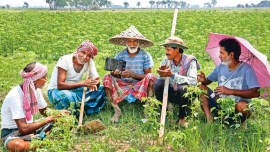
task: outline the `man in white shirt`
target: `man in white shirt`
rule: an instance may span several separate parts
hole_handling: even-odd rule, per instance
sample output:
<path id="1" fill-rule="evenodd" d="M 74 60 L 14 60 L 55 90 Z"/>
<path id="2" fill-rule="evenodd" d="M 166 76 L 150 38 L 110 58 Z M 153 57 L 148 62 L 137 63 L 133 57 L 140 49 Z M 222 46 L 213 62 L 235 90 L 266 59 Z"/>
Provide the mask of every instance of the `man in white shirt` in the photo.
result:
<path id="1" fill-rule="evenodd" d="M 102 86 L 99 87 L 99 76 L 96 69 L 93 58 L 97 55 L 98 49 L 94 44 L 88 40 L 87 41 L 82 42 L 80 46 L 71 54 L 65 55 L 60 58 L 54 68 L 48 89 L 48 97 L 50 101 L 56 109 L 68 109 L 72 104 L 74 104 L 72 108 L 76 111 L 73 113 L 77 115 L 80 113 L 77 111 L 80 107 L 80 103 L 82 100 L 82 96 L 84 87 L 88 88 L 85 98 L 85 105 L 84 110 L 87 115 L 99 112 L 103 108 L 105 101 L 105 94 L 104 90 Z M 89 78 L 83 81 L 82 79 L 84 72 L 89 72 Z"/>
<path id="2" fill-rule="evenodd" d="M 2 119 L 1 128 L 1 139 L 4 143 L 4 147 L 10 151 L 16 151 L 22 152 L 30 150 L 30 142 L 24 140 L 30 140 L 35 135 L 33 135 L 37 130 L 42 129 L 46 126 L 46 127 L 50 126 L 55 119 L 52 115 L 47 117 L 45 112 L 47 108 L 47 104 L 44 99 L 40 90 L 46 82 L 47 78 L 47 67 L 41 64 L 36 62 L 32 62 L 25 67 L 23 71 L 21 71 L 21 75 L 24 79 L 23 83 L 13 88 L 8 94 L 4 100 L 1 110 L 1 121 Z M 33 122 L 33 115 L 37 113 L 38 111 L 44 116 L 46 117 L 43 121 Z M 62 111 L 63 113 L 68 111 Z"/>

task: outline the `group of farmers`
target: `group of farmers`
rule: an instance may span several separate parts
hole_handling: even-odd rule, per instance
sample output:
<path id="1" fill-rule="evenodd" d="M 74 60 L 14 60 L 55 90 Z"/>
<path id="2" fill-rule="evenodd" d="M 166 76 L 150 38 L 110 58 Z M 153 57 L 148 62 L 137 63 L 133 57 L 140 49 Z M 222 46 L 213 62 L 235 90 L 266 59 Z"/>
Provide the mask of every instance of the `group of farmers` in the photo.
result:
<path id="1" fill-rule="evenodd" d="M 187 86 L 193 86 L 200 82 L 200 89 L 205 90 L 205 94 L 200 95 L 201 102 L 201 106 L 209 123 L 213 122 L 213 115 L 215 111 L 222 110 L 216 100 L 220 98 L 229 97 L 235 101 L 235 111 L 241 113 L 239 119 L 242 125 L 246 126 L 246 119 L 251 115 L 251 111 L 247 109 L 250 98 L 259 97 L 259 84 L 254 71 L 250 65 L 239 60 L 241 49 L 239 42 L 235 39 L 231 38 L 222 39 L 219 43 L 221 64 L 217 65 L 213 71 L 206 77 L 203 72 L 197 72 L 200 68 L 198 60 L 192 55 L 184 54 L 184 50 L 188 49 L 183 40 L 178 37 L 168 37 L 162 45 L 165 50 L 166 58 L 162 60 L 159 68 L 157 72 L 159 76 L 154 75 L 152 70 L 154 63 L 151 54 L 142 48 L 153 46 L 153 42 L 146 38 L 133 26 L 108 40 L 114 44 L 127 47 L 115 56 L 115 60 L 122 60 L 126 62 L 125 69 L 116 69 L 109 74 L 104 76 L 103 81 L 103 85 L 100 85 L 100 78 L 95 65 L 94 59 L 98 52 L 98 48 L 89 40 L 84 41 L 80 45 L 73 53 L 62 56 L 58 61 L 53 70 L 48 87 L 48 95 L 49 101 L 64 115 L 54 116 L 48 116 L 45 111 L 48 109 L 47 104 L 40 90 L 45 84 L 47 80 L 47 67 L 41 63 L 35 62 L 29 63 L 20 73 L 24 82 L 12 88 L 4 100 L 1 110 L 1 138 L 5 148 L 11 151 L 29 151 L 31 138 L 36 136 L 36 131 L 52 125 L 57 118 L 69 113 L 68 108 L 79 109 L 83 94 L 84 87 L 88 88 L 85 95 L 85 105 L 84 110 L 87 115 L 99 112 L 104 106 L 106 99 L 110 102 L 115 112 L 111 119 L 112 122 L 118 122 L 122 112 L 118 105 L 123 100 L 131 103 L 140 100 L 144 97 L 155 97 L 162 102 L 165 83 L 165 78 L 169 78 L 168 101 L 173 103 L 179 106 L 179 125 L 187 128 L 188 124 L 185 118 L 190 114 L 190 110 L 189 106 L 191 102 L 189 98 L 183 96 L 187 91 Z M 45 120 L 34 122 L 33 117 L 38 111 L 45 116 Z M 212 91 L 207 85 L 217 81 L 219 85 Z M 82 80 L 85 71 L 89 73 L 88 79 Z M 77 111 L 70 114 L 78 115 Z"/>

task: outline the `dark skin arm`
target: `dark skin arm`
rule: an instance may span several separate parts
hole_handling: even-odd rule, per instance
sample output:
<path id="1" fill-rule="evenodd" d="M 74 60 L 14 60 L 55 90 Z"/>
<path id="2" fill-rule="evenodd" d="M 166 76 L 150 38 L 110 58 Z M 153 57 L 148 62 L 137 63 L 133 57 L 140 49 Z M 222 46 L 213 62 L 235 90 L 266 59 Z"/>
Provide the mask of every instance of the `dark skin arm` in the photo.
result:
<path id="1" fill-rule="evenodd" d="M 49 116 L 46 114 L 46 110 L 50 109 L 46 107 L 42 109 L 39 109 L 40 114 L 44 116 L 45 117 Z M 70 111 L 66 110 L 60 110 L 60 115 L 63 115 L 70 114 Z"/>
<path id="2" fill-rule="evenodd" d="M 122 76 L 124 78 L 132 78 L 137 80 L 141 80 L 149 73 L 151 73 L 152 68 L 146 68 L 148 69 L 144 69 L 144 74 L 137 74 L 133 72 L 130 70 L 126 70 L 122 71 L 122 74 L 121 71 L 117 70 L 116 70 L 110 73 L 113 74 L 111 75 L 118 77 Z"/>
<path id="3" fill-rule="evenodd" d="M 58 71 L 57 84 L 57 88 L 60 90 L 70 90 L 81 87 L 89 87 L 90 90 L 97 90 L 97 86 L 100 82 L 99 83 L 99 78 L 97 78 L 94 80 L 87 79 L 84 81 L 76 83 L 67 83 L 65 82 L 66 78 L 67 71 L 59 67 L 58 66 Z"/>
<path id="4" fill-rule="evenodd" d="M 15 121 L 19 130 L 20 134 L 23 135 L 31 134 L 35 132 L 35 131 L 48 123 L 53 122 L 54 122 L 54 117 L 52 116 L 48 116 L 50 117 L 47 117 L 42 121 L 29 124 L 28 125 L 25 118 L 19 119 L 15 119 Z"/>
<path id="5" fill-rule="evenodd" d="M 111 71 L 111 74 L 112 76 L 120 78 L 121 76 L 121 71 L 117 69 L 115 71 Z"/>
<path id="6" fill-rule="evenodd" d="M 158 67 L 160 68 L 156 70 L 161 77 L 172 77 L 173 74 L 169 67 L 164 66 L 160 66 L 162 67 Z"/>
<path id="7" fill-rule="evenodd" d="M 152 68 L 146 68 L 148 69 L 144 69 L 144 74 L 137 74 L 129 70 L 126 70 L 122 72 L 122 77 L 127 78 L 132 78 L 137 80 L 141 80 L 149 73 L 151 73 Z"/>
<path id="8" fill-rule="evenodd" d="M 15 119 L 15 121 L 19 130 L 19 131 L 21 135 L 25 135 L 33 133 L 38 129 L 42 127 L 48 123 L 53 122 L 59 117 L 67 115 L 71 114 L 70 113 L 70 112 L 66 110 L 59 110 L 60 114 L 56 116 L 49 116 L 44 119 L 44 120 L 38 122 L 30 123 L 32 124 L 27 124 L 26 120 L 25 118 L 19 119 Z M 45 110 L 46 112 L 47 108 L 48 107 L 41 109 L 39 110 L 43 116 L 46 116 Z"/>
<path id="9" fill-rule="evenodd" d="M 222 94 L 227 95 L 231 95 L 238 96 L 244 98 L 251 98 L 258 97 L 260 96 L 260 92 L 259 94 L 258 90 L 260 88 L 256 87 L 258 88 L 253 88 L 245 90 L 242 90 L 230 89 L 224 86 L 219 86 L 213 91 L 218 95 Z M 203 72 L 199 72 L 201 73 L 198 76 L 198 80 L 200 83 L 201 81 L 203 85 L 208 85 L 212 83 L 212 81 L 211 81 L 206 78 L 204 73 Z"/>
<path id="10" fill-rule="evenodd" d="M 230 89 L 224 86 L 218 86 L 214 91 L 218 94 L 216 95 L 222 94 L 227 95 L 231 95 L 238 96 L 244 98 L 252 98 L 259 97 L 260 95 L 259 90 L 258 92 L 259 87 L 255 88 L 248 89 L 246 90 L 242 90 Z"/>
<path id="11" fill-rule="evenodd" d="M 205 74 L 201 71 L 198 75 L 197 79 L 199 83 L 200 81 L 202 84 L 203 85 L 208 85 L 212 83 L 212 81 L 208 80 L 205 76 Z"/>

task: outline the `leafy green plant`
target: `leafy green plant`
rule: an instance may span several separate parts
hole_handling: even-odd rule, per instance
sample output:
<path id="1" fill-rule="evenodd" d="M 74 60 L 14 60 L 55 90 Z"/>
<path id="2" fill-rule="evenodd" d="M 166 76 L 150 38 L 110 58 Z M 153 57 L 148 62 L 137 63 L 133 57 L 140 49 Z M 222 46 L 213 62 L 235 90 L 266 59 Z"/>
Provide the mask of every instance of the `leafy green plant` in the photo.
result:
<path id="1" fill-rule="evenodd" d="M 183 87 L 187 90 L 186 92 L 183 96 L 189 99 L 190 102 L 191 100 L 191 104 L 189 108 L 191 109 L 191 116 L 193 119 L 198 118 L 200 107 L 200 96 L 205 93 L 205 91 L 199 88 L 200 83 L 197 84 L 199 85 L 193 86 L 187 86 Z"/>
<path id="2" fill-rule="evenodd" d="M 171 149 L 178 151 L 176 150 L 184 149 L 185 146 L 184 145 L 185 141 L 189 139 L 186 138 L 185 132 L 184 134 L 183 132 L 179 130 L 180 131 L 171 131 L 167 133 L 165 139 L 166 143 L 170 145 L 173 148 Z"/>
<path id="3" fill-rule="evenodd" d="M 143 125 L 143 130 L 148 133 L 154 135 L 152 136 L 156 136 L 158 132 L 158 130 L 160 126 L 160 121 L 159 123 L 160 115 L 160 110 L 161 102 L 155 98 L 147 97 L 142 99 L 141 102 L 145 102 L 144 107 L 144 113 L 145 117 L 146 118 L 142 119 Z"/>
<path id="4" fill-rule="evenodd" d="M 55 110 L 49 109 L 46 113 L 47 115 L 51 115 L 57 117 L 56 121 L 54 123 L 52 128 L 49 132 L 49 133 L 44 140 L 38 140 L 34 139 L 31 143 L 31 145 L 35 145 L 36 148 L 37 146 L 37 151 L 45 151 L 43 150 L 52 151 L 67 151 L 71 150 L 74 146 L 74 141 L 76 140 L 76 136 L 73 135 L 76 133 L 76 128 L 75 123 L 77 122 L 76 118 L 72 115 L 66 115 L 58 117 L 61 115 L 59 110 Z"/>
<path id="5" fill-rule="evenodd" d="M 240 128 L 240 123 L 239 116 L 243 115 L 240 113 L 235 113 L 235 107 L 236 103 L 232 98 L 228 97 L 223 97 L 218 99 L 217 98 L 217 102 L 220 106 L 220 109 L 218 111 L 218 115 L 216 119 L 219 118 L 221 123 L 220 125 L 223 127 L 226 125 L 230 127 Z"/>

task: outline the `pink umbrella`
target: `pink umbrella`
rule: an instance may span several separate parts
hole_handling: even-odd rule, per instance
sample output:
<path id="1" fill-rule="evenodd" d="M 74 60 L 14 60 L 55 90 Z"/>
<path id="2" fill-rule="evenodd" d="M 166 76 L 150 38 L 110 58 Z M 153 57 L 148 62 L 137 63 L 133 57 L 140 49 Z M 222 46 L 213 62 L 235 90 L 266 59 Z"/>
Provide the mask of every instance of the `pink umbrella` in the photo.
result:
<path id="1" fill-rule="evenodd" d="M 217 66 L 221 62 L 219 58 L 219 49 L 220 49 L 219 45 L 219 41 L 225 38 L 233 38 L 237 40 L 240 43 L 241 47 L 241 53 L 240 58 L 239 60 L 247 63 L 251 65 L 255 71 L 258 80 L 261 88 L 270 86 L 270 67 L 266 56 L 255 49 L 248 41 L 244 39 L 239 37 L 226 35 L 213 33 L 209 33 L 209 37 L 208 44 L 206 48 L 206 50 L 211 57 L 214 61 L 214 62 Z"/>

